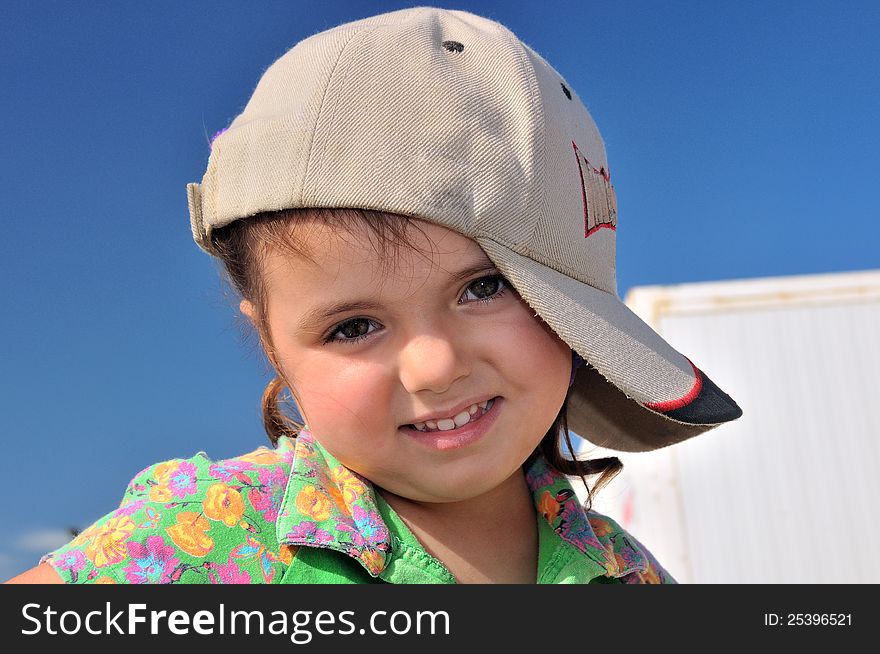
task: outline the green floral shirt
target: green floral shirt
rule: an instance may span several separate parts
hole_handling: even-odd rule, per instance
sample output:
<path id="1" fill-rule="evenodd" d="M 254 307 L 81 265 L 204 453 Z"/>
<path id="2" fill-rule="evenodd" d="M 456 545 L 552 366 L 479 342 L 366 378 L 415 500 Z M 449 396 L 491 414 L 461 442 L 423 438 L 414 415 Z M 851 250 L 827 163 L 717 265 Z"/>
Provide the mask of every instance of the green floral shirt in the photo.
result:
<path id="1" fill-rule="evenodd" d="M 148 467 L 132 479 L 118 508 L 95 522 L 66 545 L 42 557 L 69 583 L 457 583 L 443 563 L 429 554 L 368 480 L 342 465 L 324 449 L 306 427 L 296 439 L 282 438 L 274 450 L 262 447 L 246 455 L 215 462 L 202 453 L 188 459 L 175 459 Z M 568 480 L 539 456 L 528 466 L 525 476 L 535 502 L 539 540 L 537 583 L 677 583 L 644 546 L 610 518 L 583 509 Z"/>

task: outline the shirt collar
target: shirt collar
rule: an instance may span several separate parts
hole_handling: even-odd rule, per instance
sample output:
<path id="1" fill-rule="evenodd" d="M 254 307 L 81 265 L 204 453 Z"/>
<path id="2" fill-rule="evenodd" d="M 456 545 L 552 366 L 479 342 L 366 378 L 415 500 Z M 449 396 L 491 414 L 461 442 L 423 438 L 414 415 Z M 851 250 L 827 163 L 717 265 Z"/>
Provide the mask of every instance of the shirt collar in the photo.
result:
<path id="1" fill-rule="evenodd" d="M 288 482 L 279 512 L 276 527 L 279 544 L 332 549 L 348 555 L 359 561 L 374 578 L 386 567 L 392 550 L 390 533 L 379 513 L 374 488 L 368 480 L 343 465 L 320 445 L 308 428 L 303 428 L 295 440 L 294 457 Z"/>
<path id="2" fill-rule="evenodd" d="M 561 539 L 572 545 L 589 558 L 604 568 L 606 577 L 620 577 L 636 571 L 645 572 L 650 564 L 644 555 L 626 536 L 625 532 L 613 521 L 592 511 L 585 511 L 566 476 L 551 467 L 543 455 L 538 455 L 526 469 L 526 481 L 531 490 L 537 513 Z"/>
<path id="3" fill-rule="evenodd" d="M 293 462 L 276 524 L 278 544 L 332 549 L 354 558 L 374 577 L 379 576 L 388 566 L 393 550 L 393 538 L 379 511 L 376 493 L 370 481 L 344 466 L 322 447 L 306 426 L 295 439 Z M 615 537 L 619 531 L 614 523 L 592 512 L 585 511 L 566 477 L 551 467 L 540 453 L 526 468 L 526 481 L 531 491 L 539 519 L 545 520 L 555 534 L 601 566 L 608 577 L 618 577 L 647 568 L 648 562 L 640 551 L 631 547 L 627 539 Z"/>

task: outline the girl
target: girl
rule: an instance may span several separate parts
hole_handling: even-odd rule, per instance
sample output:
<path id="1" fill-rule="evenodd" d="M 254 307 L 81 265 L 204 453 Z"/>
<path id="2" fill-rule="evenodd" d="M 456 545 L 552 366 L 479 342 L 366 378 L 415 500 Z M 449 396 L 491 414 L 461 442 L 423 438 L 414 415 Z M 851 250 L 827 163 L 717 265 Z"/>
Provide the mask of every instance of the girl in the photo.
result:
<path id="1" fill-rule="evenodd" d="M 264 424 L 273 446 L 216 463 L 203 454 L 150 466 L 134 477 L 118 507 L 15 581 L 104 583 L 675 583 L 648 550 L 613 520 L 591 510 L 593 495 L 623 467 L 616 457 L 581 462 L 561 456 L 561 438 L 570 453 L 569 428 L 598 445 L 624 451 L 647 451 L 684 440 L 742 415 L 736 403 L 628 309 L 616 295 L 615 263 L 616 202 L 601 136 L 577 95 L 552 67 L 502 25 L 466 12 L 418 6 L 342 25 L 299 42 L 266 71 L 241 115 L 214 138 L 205 177 L 187 187 L 192 230 L 199 247 L 221 260 L 277 374 L 263 395 Z M 566 476 L 579 475 L 588 489 L 587 506 L 581 506 Z M 294 397 L 301 423 L 281 410 L 285 389 Z"/>

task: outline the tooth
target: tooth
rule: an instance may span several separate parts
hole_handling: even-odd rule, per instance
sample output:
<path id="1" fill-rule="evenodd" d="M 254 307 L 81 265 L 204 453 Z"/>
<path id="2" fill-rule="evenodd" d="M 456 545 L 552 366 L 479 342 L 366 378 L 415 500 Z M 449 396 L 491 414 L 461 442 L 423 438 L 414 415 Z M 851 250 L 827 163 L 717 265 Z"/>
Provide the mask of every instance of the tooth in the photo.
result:
<path id="1" fill-rule="evenodd" d="M 483 409 L 485 409 L 488 401 L 486 401 L 479 403 L 478 406 Z"/>
<path id="2" fill-rule="evenodd" d="M 416 423 L 413 425 L 417 430 L 421 431 L 425 431 L 426 427 L 425 423 Z"/>
<path id="3" fill-rule="evenodd" d="M 425 424 L 427 428 L 436 430 L 438 427 L 437 421 L 429 420 L 424 423 Z"/>
<path id="4" fill-rule="evenodd" d="M 464 411 L 454 416 L 453 421 L 456 427 L 460 427 L 469 422 L 471 414 L 467 411 Z"/>
<path id="5" fill-rule="evenodd" d="M 478 410 L 479 410 L 477 405 L 475 404 L 476 405 L 472 405 L 468 408 L 468 412 L 471 416 L 475 415 Z"/>
<path id="6" fill-rule="evenodd" d="M 454 420 L 450 419 L 444 419 L 437 421 L 437 426 L 439 430 L 445 431 L 454 429 L 456 425 L 455 424 Z"/>

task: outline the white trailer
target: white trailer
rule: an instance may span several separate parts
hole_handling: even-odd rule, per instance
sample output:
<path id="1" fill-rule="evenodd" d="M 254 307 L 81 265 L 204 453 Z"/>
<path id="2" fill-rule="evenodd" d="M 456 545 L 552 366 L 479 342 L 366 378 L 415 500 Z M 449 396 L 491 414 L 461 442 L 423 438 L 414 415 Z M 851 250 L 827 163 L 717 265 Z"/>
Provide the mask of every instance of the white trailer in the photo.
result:
<path id="1" fill-rule="evenodd" d="M 593 508 L 616 519 L 649 549 L 677 580 L 684 583 L 880 583 L 880 333 L 880 270 L 632 288 L 623 301 L 677 349 L 685 354 L 742 407 L 744 416 L 685 442 L 649 453 L 615 453 L 579 440 L 579 458 L 618 455 L 625 470 L 598 495 Z"/>

